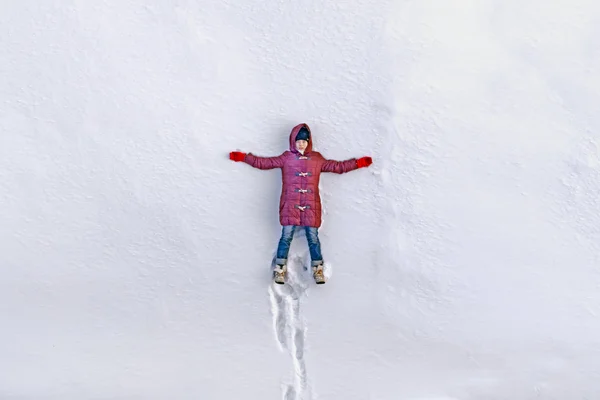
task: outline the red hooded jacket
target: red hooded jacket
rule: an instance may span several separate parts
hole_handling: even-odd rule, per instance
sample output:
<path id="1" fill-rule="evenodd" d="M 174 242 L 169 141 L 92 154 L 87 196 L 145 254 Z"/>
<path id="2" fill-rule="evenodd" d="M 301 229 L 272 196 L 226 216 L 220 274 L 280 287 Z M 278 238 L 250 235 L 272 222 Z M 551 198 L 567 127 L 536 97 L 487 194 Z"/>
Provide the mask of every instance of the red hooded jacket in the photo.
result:
<path id="1" fill-rule="evenodd" d="M 319 180 L 321 172 L 332 172 L 340 174 L 357 169 L 357 160 L 353 158 L 345 161 L 326 160 L 319 152 L 311 151 L 314 138 L 311 132 L 306 150 L 301 154 L 295 147 L 296 136 L 301 128 L 305 127 L 310 133 L 310 129 L 307 124 L 299 124 L 292 129 L 289 140 L 290 150 L 275 157 L 259 157 L 249 153 L 244 157 L 244 162 L 256 168 L 265 170 L 276 168 L 282 168 L 282 192 L 280 198 L 279 213 L 281 225 L 309 226 L 317 228 L 321 226 L 321 202 L 319 192 Z"/>

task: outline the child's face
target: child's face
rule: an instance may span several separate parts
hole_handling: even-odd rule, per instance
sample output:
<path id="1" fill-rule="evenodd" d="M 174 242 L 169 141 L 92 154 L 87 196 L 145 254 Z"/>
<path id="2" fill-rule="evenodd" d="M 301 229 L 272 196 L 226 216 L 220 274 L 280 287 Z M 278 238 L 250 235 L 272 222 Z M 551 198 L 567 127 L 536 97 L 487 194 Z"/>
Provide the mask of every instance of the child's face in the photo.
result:
<path id="1" fill-rule="evenodd" d="M 296 149 L 301 152 L 305 151 L 308 145 L 308 141 L 304 140 L 298 140 L 294 143 L 296 144 Z"/>

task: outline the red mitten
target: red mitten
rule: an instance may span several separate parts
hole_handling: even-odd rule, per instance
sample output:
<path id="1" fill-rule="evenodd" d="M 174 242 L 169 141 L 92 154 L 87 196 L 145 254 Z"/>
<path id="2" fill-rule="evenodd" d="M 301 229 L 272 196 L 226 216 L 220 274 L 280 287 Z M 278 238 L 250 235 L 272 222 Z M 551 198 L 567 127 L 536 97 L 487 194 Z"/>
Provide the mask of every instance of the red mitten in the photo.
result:
<path id="1" fill-rule="evenodd" d="M 237 162 L 244 161 L 246 154 L 247 153 L 239 152 L 230 152 L 230 159 Z"/>
<path id="2" fill-rule="evenodd" d="M 357 160 L 357 166 L 358 168 L 367 167 L 372 164 L 372 158 L 370 157 L 363 157 Z"/>

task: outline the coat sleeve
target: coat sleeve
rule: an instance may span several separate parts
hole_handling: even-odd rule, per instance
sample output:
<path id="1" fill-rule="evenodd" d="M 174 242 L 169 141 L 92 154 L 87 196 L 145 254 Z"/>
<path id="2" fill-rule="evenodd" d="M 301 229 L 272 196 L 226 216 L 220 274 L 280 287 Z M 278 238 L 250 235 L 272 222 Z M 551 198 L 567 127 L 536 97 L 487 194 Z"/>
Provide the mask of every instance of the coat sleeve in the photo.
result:
<path id="1" fill-rule="evenodd" d="M 332 160 L 325 159 L 321 166 L 321 172 L 331 172 L 340 174 L 344 173 L 349 172 L 358 168 L 356 158 L 352 158 L 344 161 L 340 161 Z"/>
<path id="2" fill-rule="evenodd" d="M 283 167 L 285 155 L 285 152 L 280 155 L 273 157 L 262 157 L 256 156 L 249 152 L 244 158 L 244 162 L 254 167 L 262 170 L 266 170 Z"/>

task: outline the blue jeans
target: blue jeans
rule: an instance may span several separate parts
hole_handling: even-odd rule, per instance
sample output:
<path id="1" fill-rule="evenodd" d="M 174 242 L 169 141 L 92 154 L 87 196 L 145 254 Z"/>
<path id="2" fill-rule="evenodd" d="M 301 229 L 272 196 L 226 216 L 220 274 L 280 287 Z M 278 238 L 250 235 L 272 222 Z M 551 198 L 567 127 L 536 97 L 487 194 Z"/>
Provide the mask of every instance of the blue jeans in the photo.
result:
<path id="1" fill-rule="evenodd" d="M 288 225 L 282 227 L 282 234 L 278 245 L 276 259 L 276 263 L 281 265 L 286 263 L 290 247 L 296 227 L 292 225 Z M 323 263 L 319 238 L 318 237 L 318 228 L 304 226 L 305 230 L 312 263 L 312 267 Z"/>

